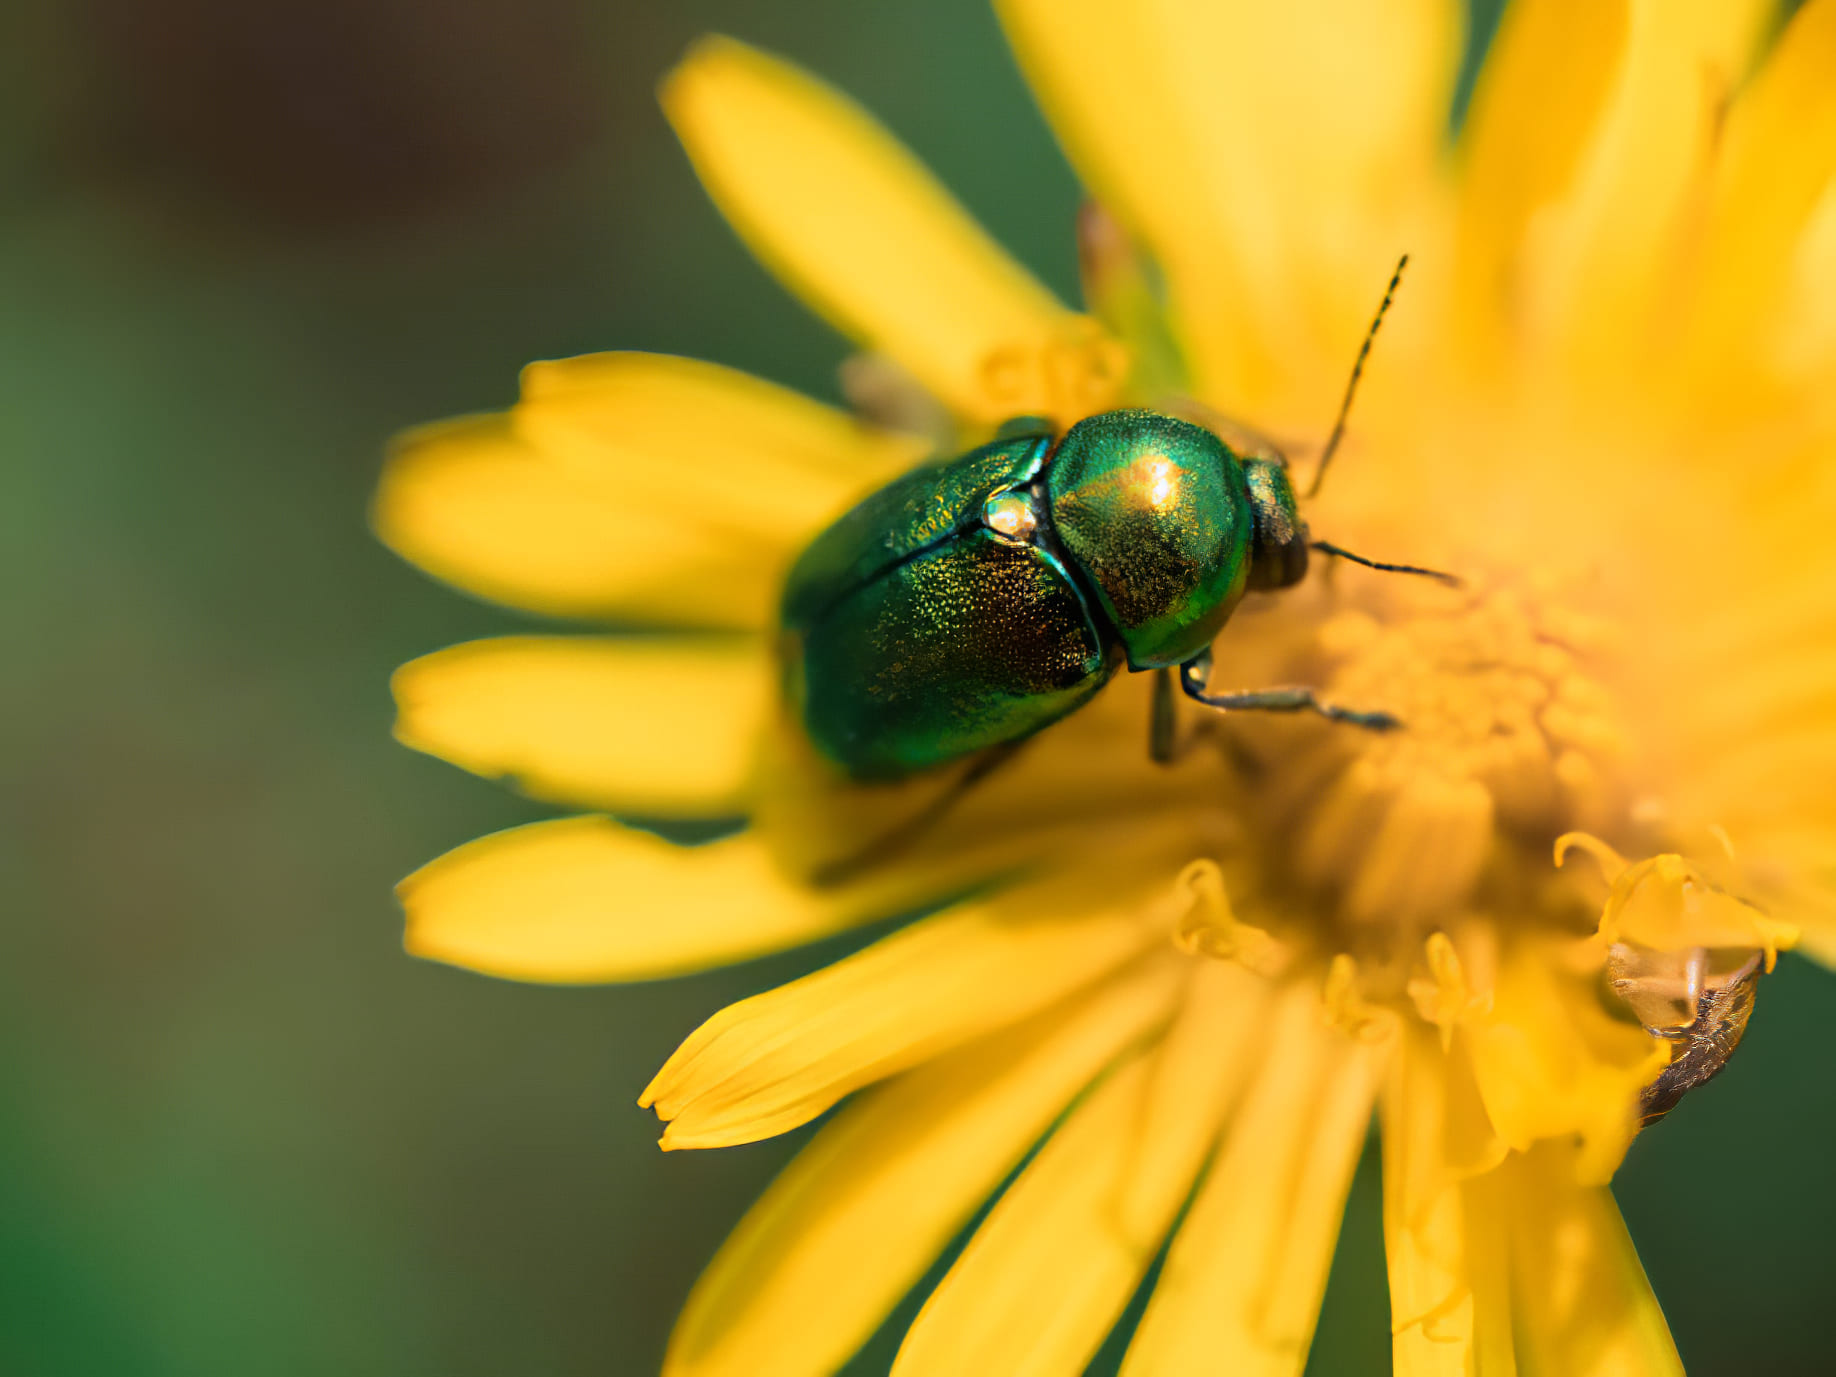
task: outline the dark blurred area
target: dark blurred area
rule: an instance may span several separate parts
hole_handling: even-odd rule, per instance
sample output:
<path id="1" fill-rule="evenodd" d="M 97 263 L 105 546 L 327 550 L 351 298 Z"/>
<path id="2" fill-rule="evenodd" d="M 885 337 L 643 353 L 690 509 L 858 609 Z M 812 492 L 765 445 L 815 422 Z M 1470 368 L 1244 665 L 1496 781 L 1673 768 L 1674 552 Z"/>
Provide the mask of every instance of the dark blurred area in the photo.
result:
<path id="1" fill-rule="evenodd" d="M 217 200 L 223 211 L 254 216 L 275 228 L 308 229 L 342 223 L 361 225 L 412 212 L 463 214 L 483 199 L 573 159 L 607 127 L 597 99 L 608 64 L 588 59 L 599 49 L 581 7 L 566 0 L 447 0 L 431 24 L 426 5 L 342 0 L 300 6 L 239 4 L 229 0 L 168 0 L 152 5 L 124 0 L 89 0 L 75 24 L 94 60 L 99 104 L 94 144 L 103 162 L 169 179 L 179 193 Z"/>
<path id="2" fill-rule="evenodd" d="M 394 664 L 438 646 L 527 624 L 432 584 L 372 541 L 363 514 L 386 436 L 407 424 L 507 404 L 524 361 L 619 346 L 700 354 L 831 397 L 842 345 L 754 267 L 706 203 L 653 104 L 653 82 L 697 32 L 720 28 L 789 54 L 857 94 L 927 158 L 998 236 L 1069 294 L 1076 191 L 979 0 L 631 3 L 627 0 L 8 0 L 0 14 L 0 687 L 0 883 L 0 1373 L 25 1377 L 655 1372 L 671 1316 L 720 1237 L 802 1137 L 716 1153 L 662 1155 L 634 1097 L 678 1040 L 718 1005 L 810 967 L 811 951 L 685 981 L 598 991 L 520 987 L 406 959 L 389 886 L 449 845 L 548 811 L 392 744 L 386 678 Z M 1735 1067 L 1635 1147 L 1619 1192 L 1692 1373 L 1828 1372 L 1821 1300 L 1836 1277 L 1836 1205 L 1826 1168 L 1836 1095 L 1820 1063 L 1830 978 L 1790 962 L 1771 980 Z M 1311 1371 L 1387 1372 L 1388 1332 L 1374 1163 L 1359 1175 Z M 897 1322 L 855 1368 L 885 1371 Z"/>

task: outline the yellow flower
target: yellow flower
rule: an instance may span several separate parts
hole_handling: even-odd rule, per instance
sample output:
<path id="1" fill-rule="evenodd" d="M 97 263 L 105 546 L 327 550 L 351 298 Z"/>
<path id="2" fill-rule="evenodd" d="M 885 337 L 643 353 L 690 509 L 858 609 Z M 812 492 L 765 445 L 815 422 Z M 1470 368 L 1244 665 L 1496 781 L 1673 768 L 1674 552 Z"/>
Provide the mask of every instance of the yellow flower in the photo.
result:
<path id="1" fill-rule="evenodd" d="M 1115 4 L 1108 0 L 1001 0 L 1020 60 L 1097 204 L 1082 228 L 1088 315 L 1057 303 L 854 104 L 780 61 L 724 39 L 699 44 L 664 84 L 663 103 L 714 200 L 760 258 L 872 358 L 854 373 L 875 425 L 711 365 L 626 353 L 529 366 L 515 409 L 405 436 L 383 480 L 375 521 L 397 551 L 465 589 L 540 612 L 658 625 L 666 635 L 502 638 L 431 654 L 397 675 L 402 740 L 542 797 L 647 818 L 749 818 L 745 830 L 690 848 L 599 815 L 538 823 L 467 844 L 402 883 L 412 952 L 489 972 L 541 981 L 631 981 L 708 968 L 904 913 L 920 916 L 840 962 L 715 1014 L 644 1091 L 674 1149 L 746 1143 L 802 1125 L 852 1095 L 736 1230 L 687 1303 L 665 1368 L 683 1375 L 824 1373 L 840 1365 L 1019 1166 L 904 1340 L 898 1373 L 1079 1373 L 1171 1237 L 1125 1373 L 1301 1370 L 1351 1174 L 1373 1112 L 1379 1118 L 1397 1372 L 1675 1373 L 1680 1365 L 1606 1183 L 1659 1090 L 1679 1086 L 1702 1010 L 1751 991 L 1785 945 L 1836 956 L 1836 462 L 1836 0 L 1811 0 L 1778 36 L 1755 0 L 1519 0 L 1508 10 L 1457 143 L 1445 141 L 1460 9 L 1448 0 Z M 1308 517 L 1315 531 L 1367 554 L 1459 571 L 1462 588 L 1338 566 L 1241 608 L 1215 646 L 1219 687 L 1306 683 L 1406 723 L 1395 733 L 1186 708 L 1174 765 L 1148 760 L 1149 676 L 1126 676 L 940 812 L 955 772 L 877 788 L 835 781 L 780 711 L 770 639 L 787 562 L 836 514 L 932 448 L 910 429 L 940 416 L 964 445 L 1016 412 L 1070 421 L 1120 403 L 1204 410 L 1278 436 L 1305 477 L 1388 269 L 1404 248 L 1416 264 L 1373 358 L 1346 446 Z"/>

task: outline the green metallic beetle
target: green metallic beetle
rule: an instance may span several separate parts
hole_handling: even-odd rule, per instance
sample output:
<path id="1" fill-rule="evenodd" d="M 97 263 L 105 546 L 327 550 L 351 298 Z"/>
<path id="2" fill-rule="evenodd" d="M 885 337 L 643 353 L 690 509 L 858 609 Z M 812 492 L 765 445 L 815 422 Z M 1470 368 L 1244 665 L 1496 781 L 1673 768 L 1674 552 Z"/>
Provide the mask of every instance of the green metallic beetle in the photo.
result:
<path id="1" fill-rule="evenodd" d="M 1376 564 L 1307 536 L 1283 460 L 1272 448 L 1245 458 L 1207 427 L 1148 410 L 1116 410 L 1088 417 L 1060 436 L 1035 417 L 1010 422 L 989 445 L 899 478 L 861 502 L 816 538 L 791 569 L 780 608 L 786 695 L 819 752 L 856 780 L 894 779 L 1022 740 L 1079 708 L 1121 669 L 1160 671 L 1150 746 L 1157 759 L 1171 757 L 1174 666 L 1185 695 L 1214 708 L 1312 712 L 1377 731 L 1400 725 L 1386 713 L 1354 711 L 1322 702 L 1304 687 L 1215 695 L 1206 690 L 1210 645 L 1246 592 L 1290 587 L 1305 577 L 1310 547 L 1389 571 L 1433 574 L 1410 566 Z M 1315 476 L 1335 448 L 1381 307 Z"/>
<path id="2" fill-rule="evenodd" d="M 1066 716 L 1091 698 L 1125 664 L 1135 671 L 1179 667 L 1187 694 L 1219 707 L 1308 708 L 1373 728 L 1394 725 L 1387 717 L 1332 708 L 1297 690 L 1212 697 L 1202 689 L 1206 650 L 1247 590 L 1289 587 L 1306 574 L 1309 546 L 1284 465 L 1273 459 L 1242 459 L 1206 428 L 1152 411 L 1120 410 L 1089 417 L 1055 441 L 1049 429 L 1015 421 L 992 443 L 950 461 L 907 474 L 860 503 L 814 540 L 790 572 L 782 606 L 788 693 L 817 749 L 857 779 L 891 779 L 1026 737 Z"/>

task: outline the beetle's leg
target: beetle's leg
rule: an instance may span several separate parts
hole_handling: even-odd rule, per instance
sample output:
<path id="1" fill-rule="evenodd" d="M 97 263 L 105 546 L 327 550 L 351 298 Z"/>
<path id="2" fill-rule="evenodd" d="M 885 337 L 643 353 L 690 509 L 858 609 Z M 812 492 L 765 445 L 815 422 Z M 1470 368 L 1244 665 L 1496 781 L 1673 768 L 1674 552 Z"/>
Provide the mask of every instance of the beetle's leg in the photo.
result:
<path id="1" fill-rule="evenodd" d="M 1149 743 L 1151 760 L 1162 765 L 1171 764 L 1175 757 L 1177 720 L 1172 671 L 1167 666 L 1155 670 L 1150 717 Z"/>
<path id="2" fill-rule="evenodd" d="M 954 781 L 911 816 L 870 840 L 858 850 L 821 866 L 812 874 L 812 884 L 823 887 L 841 884 L 904 851 L 947 814 L 951 808 L 983 780 L 1015 756 L 1025 743 L 1025 739 L 1006 743 L 990 748 L 975 758 Z"/>
<path id="3" fill-rule="evenodd" d="M 1333 721 L 1376 731 L 1398 729 L 1402 724 L 1394 715 L 1379 711 L 1358 711 L 1321 701 L 1309 687 L 1286 687 L 1222 694 L 1211 693 L 1206 688 L 1210 659 L 1208 650 L 1181 665 L 1180 686 L 1187 696 L 1207 706 L 1227 710 L 1253 710 L 1279 712 L 1312 712 Z"/>

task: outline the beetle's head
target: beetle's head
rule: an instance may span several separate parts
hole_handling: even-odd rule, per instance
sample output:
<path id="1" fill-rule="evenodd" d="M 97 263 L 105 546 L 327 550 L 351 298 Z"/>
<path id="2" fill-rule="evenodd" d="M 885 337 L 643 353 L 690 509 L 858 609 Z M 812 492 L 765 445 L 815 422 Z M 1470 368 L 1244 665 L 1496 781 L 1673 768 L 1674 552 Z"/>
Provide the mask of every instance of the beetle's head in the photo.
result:
<path id="1" fill-rule="evenodd" d="M 1253 517 L 1253 529 L 1248 588 L 1254 590 L 1282 589 L 1299 583 L 1307 573 L 1309 553 L 1309 532 L 1300 516 L 1285 464 L 1277 460 L 1259 458 L 1242 460 Z"/>

